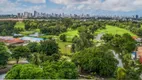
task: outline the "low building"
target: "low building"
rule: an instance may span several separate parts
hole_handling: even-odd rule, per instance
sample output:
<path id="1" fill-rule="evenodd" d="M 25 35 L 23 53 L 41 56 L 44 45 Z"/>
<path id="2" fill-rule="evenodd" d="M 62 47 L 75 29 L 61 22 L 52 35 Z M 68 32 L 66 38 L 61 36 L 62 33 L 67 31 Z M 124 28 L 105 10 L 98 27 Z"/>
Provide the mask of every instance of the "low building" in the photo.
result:
<path id="1" fill-rule="evenodd" d="M 29 35 L 31 37 L 39 37 L 39 33 L 37 31 L 36 33 Z"/>
<path id="2" fill-rule="evenodd" d="M 23 45 L 24 44 L 24 40 L 18 39 L 20 38 L 15 38 L 8 36 L 5 37 L 1 36 L 0 37 L 0 42 L 3 42 L 8 45 Z"/>
<path id="3" fill-rule="evenodd" d="M 43 38 L 39 38 L 29 37 L 22 37 L 21 40 L 23 40 L 27 42 L 38 42 L 43 41 Z"/>
<path id="4" fill-rule="evenodd" d="M 137 60 L 138 58 L 141 64 L 142 62 L 142 46 L 138 46 L 140 47 L 137 47 L 136 56 Z"/>
<path id="5" fill-rule="evenodd" d="M 132 37 L 136 42 L 140 42 L 138 43 L 142 42 L 142 39 L 137 37 L 138 36 L 134 36 Z"/>

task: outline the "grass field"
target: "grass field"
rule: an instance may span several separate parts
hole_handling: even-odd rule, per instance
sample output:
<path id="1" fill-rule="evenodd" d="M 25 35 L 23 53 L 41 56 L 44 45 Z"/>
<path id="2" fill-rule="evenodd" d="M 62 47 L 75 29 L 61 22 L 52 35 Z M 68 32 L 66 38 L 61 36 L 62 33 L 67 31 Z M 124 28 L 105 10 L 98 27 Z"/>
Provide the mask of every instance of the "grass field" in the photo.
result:
<path id="1" fill-rule="evenodd" d="M 67 55 L 71 55 L 71 44 L 73 43 L 68 42 L 64 42 L 58 41 L 58 45 L 60 49 L 59 50 L 63 53 L 61 54 Z"/>
<path id="2" fill-rule="evenodd" d="M 67 37 L 67 41 L 70 41 L 68 42 L 72 41 L 72 38 L 77 35 L 78 37 L 78 31 L 76 30 L 70 30 L 66 32 L 59 35 L 65 34 Z"/>
<path id="3" fill-rule="evenodd" d="M 132 36 L 138 36 L 129 31 L 125 29 L 113 26 L 106 25 L 106 29 L 101 30 L 97 30 L 95 33 L 95 34 L 104 33 L 115 34 L 113 35 L 117 34 L 122 35 L 125 33 L 127 33 L 131 35 Z"/>
<path id="4" fill-rule="evenodd" d="M 34 31 L 23 31 L 19 33 L 22 34 L 26 36 L 34 33 Z"/>
<path id="5" fill-rule="evenodd" d="M 22 22 L 17 22 L 15 26 L 14 27 L 14 28 L 25 29 L 25 24 Z"/>

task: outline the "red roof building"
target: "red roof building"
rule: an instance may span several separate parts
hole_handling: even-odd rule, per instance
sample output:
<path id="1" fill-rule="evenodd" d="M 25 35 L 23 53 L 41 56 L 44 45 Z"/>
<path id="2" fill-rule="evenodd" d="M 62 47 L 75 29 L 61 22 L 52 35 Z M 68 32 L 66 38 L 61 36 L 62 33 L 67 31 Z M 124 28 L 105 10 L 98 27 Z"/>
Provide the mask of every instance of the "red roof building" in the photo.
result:
<path id="1" fill-rule="evenodd" d="M 9 45 L 10 44 L 20 44 L 24 43 L 24 40 L 22 40 L 18 38 L 6 37 L 0 37 L 0 42 L 3 42 Z"/>

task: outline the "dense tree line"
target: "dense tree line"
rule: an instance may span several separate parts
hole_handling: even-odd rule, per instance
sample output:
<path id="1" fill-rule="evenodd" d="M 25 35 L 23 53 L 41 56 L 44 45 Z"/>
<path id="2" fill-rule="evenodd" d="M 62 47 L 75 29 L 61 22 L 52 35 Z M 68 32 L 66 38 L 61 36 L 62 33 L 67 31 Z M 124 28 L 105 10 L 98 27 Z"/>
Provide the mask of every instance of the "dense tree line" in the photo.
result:
<path id="1" fill-rule="evenodd" d="M 10 53 L 8 52 L 8 48 L 7 47 L 4 43 L 0 43 L 0 68 L 4 67 L 7 63 L 9 56 L 10 58 Z"/>
<path id="2" fill-rule="evenodd" d="M 91 73 L 96 73 L 96 75 L 99 75 L 105 77 L 110 77 L 114 76 L 114 73 L 117 68 L 118 61 L 114 58 L 114 53 L 113 55 L 112 51 L 107 48 L 107 45 L 103 45 L 105 46 L 95 47 L 89 48 L 84 50 L 77 53 L 73 56 L 73 61 L 78 65 L 81 67 L 81 71 L 85 71 Z"/>
<path id="3" fill-rule="evenodd" d="M 7 74 L 5 78 L 8 79 L 75 79 L 79 76 L 78 75 L 77 69 L 74 63 L 65 61 L 60 61 L 56 62 L 47 62 L 43 63 L 40 67 L 30 64 L 20 65 L 15 65 Z"/>
<path id="4" fill-rule="evenodd" d="M 14 27 L 16 23 L 15 21 L 0 21 L 0 35 L 4 36 L 11 35 L 14 33 Z"/>

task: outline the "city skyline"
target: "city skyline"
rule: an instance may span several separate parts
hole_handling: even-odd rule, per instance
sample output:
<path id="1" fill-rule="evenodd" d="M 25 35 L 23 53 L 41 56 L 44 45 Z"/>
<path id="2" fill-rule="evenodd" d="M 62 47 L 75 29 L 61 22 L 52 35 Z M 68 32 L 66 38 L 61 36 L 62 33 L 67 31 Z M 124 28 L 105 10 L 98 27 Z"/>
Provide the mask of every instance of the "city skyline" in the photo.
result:
<path id="1" fill-rule="evenodd" d="M 142 5 L 142 1 L 140 0 L 122 0 L 124 1 L 116 0 L 1 0 L 0 3 L 0 14 L 15 14 L 27 11 L 28 12 L 33 12 L 35 10 L 41 12 L 50 13 L 54 13 L 61 14 L 59 13 L 72 14 L 90 14 L 95 15 L 93 14 L 100 15 L 123 15 L 125 16 L 138 15 L 142 16 L 142 8 L 141 10 Z"/>

